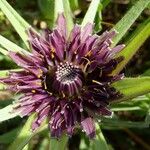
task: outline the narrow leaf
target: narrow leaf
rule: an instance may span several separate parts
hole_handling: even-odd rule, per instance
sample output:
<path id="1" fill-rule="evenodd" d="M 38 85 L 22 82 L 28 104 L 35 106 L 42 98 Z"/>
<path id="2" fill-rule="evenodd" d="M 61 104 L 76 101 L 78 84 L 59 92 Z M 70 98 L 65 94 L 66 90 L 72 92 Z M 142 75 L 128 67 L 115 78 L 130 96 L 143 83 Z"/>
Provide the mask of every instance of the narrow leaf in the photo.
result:
<path id="1" fill-rule="evenodd" d="M 146 116 L 145 121 L 146 123 L 150 124 L 150 107 L 149 110 Z"/>
<path id="2" fill-rule="evenodd" d="M 93 23 L 95 18 L 96 14 L 99 4 L 100 0 L 92 0 L 92 1 L 89 7 L 83 20 L 81 26 L 83 27 L 88 23 Z"/>
<path id="3" fill-rule="evenodd" d="M 0 123 L 7 120 L 11 119 L 17 116 L 18 116 L 18 112 L 14 113 L 16 112 L 12 113 L 13 109 L 13 105 L 8 105 L 7 107 L 0 109 Z"/>
<path id="4" fill-rule="evenodd" d="M 0 35 L 0 45 L 2 46 L 9 51 L 19 52 L 26 53 L 30 53 L 28 52 L 15 44 L 4 37 Z M 5 51 L 2 52 L 7 55 L 8 53 Z"/>
<path id="5" fill-rule="evenodd" d="M 135 107 L 115 107 L 111 108 L 111 111 L 130 111 L 141 110 L 141 108 L 137 106 L 133 106 Z"/>
<path id="6" fill-rule="evenodd" d="M 127 31 L 139 16 L 142 12 L 148 5 L 150 1 L 148 0 L 138 0 L 125 15 L 115 26 L 113 29 L 117 30 L 119 33 L 113 40 L 114 44 L 113 42 L 112 46 L 115 46 L 125 34 Z"/>
<path id="7" fill-rule="evenodd" d="M 54 22 L 56 22 L 58 15 L 59 14 L 64 12 L 63 1 L 64 0 L 55 0 L 55 4 L 53 5 L 55 5 L 54 12 Z"/>
<path id="8" fill-rule="evenodd" d="M 0 144 L 8 144 L 12 142 L 13 142 L 13 141 L 17 135 L 18 131 L 20 130 L 20 126 L 19 128 L 14 129 L 4 134 L 0 135 Z M 7 140 L 6 141 L 6 139 L 7 139 Z"/>
<path id="9" fill-rule="evenodd" d="M 79 9 L 79 1 L 77 0 L 68 0 L 70 1 L 71 9 L 74 11 L 78 9 Z"/>
<path id="10" fill-rule="evenodd" d="M 118 101 L 122 101 L 129 100 L 138 96 L 146 94 L 150 92 L 150 77 L 141 77 L 137 78 L 126 78 L 119 81 L 113 84 L 114 87 L 123 94 L 121 98 Z M 116 102 L 117 102 L 117 101 L 113 101 Z"/>
<path id="11" fill-rule="evenodd" d="M 117 127 L 117 129 L 122 128 L 148 128 L 149 127 L 149 123 L 143 122 L 139 122 L 127 121 L 117 120 L 119 119 L 106 118 L 102 117 L 104 118 L 100 118 L 101 122 L 101 123 L 104 127 L 108 126 L 106 127 Z"/>
<path id="12" fill-rule="evenodd" d="M 15 140 L 10 146 L 8 149 L 9 150 L 21 150 L 26 146 L 33 136 L 34 136 L 38 133 L 42 131 L 48 127 L 43 123 L 34 133 L 31 131 L 31 126 L 33 121 L 35 117 L 35 114 L 34 114 L 30 116 L 24 126 L 20 132 L 18 136 Z"/>
<path id="13" fill-rule="evenodd" d="M 16 11 L 8 4 L 6 0 L 0 0 L 0 7 L 3 12 L 7 17 L 11 23 L 22 39 L 28 48 L 29 48 L 29 45 L 27 41 L 28 37 L 26 31 L 27 29 L 31 27 Z"/>
<path id="14" fill-rule="evenodd" d="M 111 110 L 114 111 L 136 111 L 134 110 L 139 111 L 141 111 L 147 113 L 147 112 L 149 108 L 150 99 L 145 95 L 141 95 L 143 96 L 139 96 L 133 99 L 131 100 L 133 101 L 126 101 L 119 103 L 115 103 L 111 104 Z"/>
<path id="15" fill-rule="evenodd" d="M 4 54 L 2 55 L 7 55 L 8 53 L 8 51 L 3 48 L 0 47 L 0 53 Z"/>
<path id="16" fill-rule="evenodd" d="M 112 0 L 102 0 L 102 2 L 101 2 L 103 6 L 103 10 L 111 1 Z"/>
<path id="17" fill-rule="evenodd" d="M 46 150 L 47 149 L 48 150 L 49 142 L 49 138 L 47 137 L 45 137 L 42 141 L 41 143 L 40 141 L 39 150 Z"/>
<path id="18" fill-rule="evenodd" d="M 1 77 L 6 77 L 9 73 L 9 71 L 7 70 L 0 70 L 0 77 L 3 78 Z"/>
<path id="19" fill-rule="evenodd" d="M 63 4 L 64 10 L 65 15 L 67 24 L 68 36 L 70 32 L 72 30 L 74 25 L 73 21 L 73 17 L 70 6 L 69 0 L 63 0 Z"/>
<path id="20" fill-rule="evenodd" d="M 65 148 L 67 144 L 68 140 L 68 136 L 64 134 L 63 134 L 61 138 L 59 140 L 57 139 L 50 139 L 50 150 L 61 150 L 59 149 L 64 150 L 65 150 Z"/>
<path id="21" fill-rule="evenodd" d="M 106 128 L 111 127 L 119 129 L 120 128 L 148 128 L 149 126 L 149 122 L 143 121 L 144 122 L 140 121 L 138 122 L 128 121 L 120 120 L 115 117 L 111 118 L 112 117 L 106 117 L 95 114 L 90 110 L 88 110 L 88 112 L 92 117 L 93 115 L 96 120 L 97 118 L 98 123 L 99 121 L 101 125 L 103 125 L 102 127 Z"/>
<path id="22" fill-rule="evenodd" d="M 4 84 L 0 83 L 0 91 L 5 90 L 6 86 Z"/>
<path id="23" fill-rule="evenodd" d="M 104 150 L 109 150 L 108 146 L 107 145 L 106 141 L 102 132 L 99 125 L 96 123 L 96 138 L 92 141 L 91 142 L 91 148 L 90 146 L 91 150 L 101 150 L 99 149 Z"/>
<path id="24" fill-rule="evenodd" d="M 113 74 L 118 74 L 129 61 L 137 51 L 140 47 L 146 40 L 148 37 L 149 39 L 150 33 L 150 18 L 148 19 L 140 26 L 135 31 L 131 36 L 129 39 L 129 41 L 125 44 L 126 46 L 117 56 L 117 57 L 120 56 L 124 56 L 124 59 L 118 66 L 114 71 Z"/>
<path id="25" fill-rule="evenodd" d="M 99 5 L 95 19 L 95 32 L 100 32 L 102 28 L 102 24 L 101 26 L 102 20 L 102 11 L 103 7 L 101 3 Z"/>
<path id="26" fill-rule="evenodd" d="M 15 72 L 23 70 L 24 69 L 13 69 L 9 70 L 0 70 L 0 78 L 8 76 L 9 72 L 11 72 L 15 71 Z"/>

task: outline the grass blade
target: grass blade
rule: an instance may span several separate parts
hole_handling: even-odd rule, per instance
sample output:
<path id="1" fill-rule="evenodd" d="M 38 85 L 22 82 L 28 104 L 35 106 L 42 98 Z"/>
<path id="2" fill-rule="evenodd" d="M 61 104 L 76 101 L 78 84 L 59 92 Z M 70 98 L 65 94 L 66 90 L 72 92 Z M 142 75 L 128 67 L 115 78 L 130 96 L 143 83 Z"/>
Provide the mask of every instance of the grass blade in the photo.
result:
<path id="1" fill-rule="evenodd" d="M 140 110 L 142 109 L 138 106 L 133 106 L 135 107 L 118 107 L 114 108 L 116 107 L 111 108 L 111 111 L 131 111 Z"/>
<path id="2" fill-rule="evenodd" d="M 9 51 L 19 52 L 26 53 L 30 53 L 28 52 L 17 45 L 10 41 L 4 37 L 0 35 L 0 45 L 2 46 Z M 9 54 L 7 52 L 2 50 L 3 54 L 7 54 L 5 55 Z"/>
<path id="3" fill-rule="evenodd" d="M 73 21 L 72 14 L 70 6 L 69 0 L 59 0 L 55 1 L 55 9 L 54 14 L 55 18 L 54 16 L 55 20 L 54 18 L 55 22 L 56 22 L 58 15 L 58 14 L 63 13 L 64 13 L 65 17 L 66 17 L 67 29 L 68 33 L 67 31 L 68 35 L 69 35 L 69 34 L 72 29 L 74 25 Z"/>
<path id="4" fill-rule="evenodd" d="M 9 75 L 9 72 L 13 72 L 13 71 L 17 72 L 18 71 L 22 71 L 24 69 L 13 69 L 9 70 L 0 70 L 0 75 L 1 79 L 3 77 L 5 77 Z"/>
<path id="5" fill-rule="evenodd" d="M 92 0 L 92 1 L 89 7 L 83 20 L 81 26 L 83 27 L 88 23 L 93 23 L 96 15 L 97 11 L 100 1 L 101 0 Z"/>
<path id="6" fill-rule="evenodd" d="M 150 92 L 150 77 L 141 77 L 137 78 L 125 78 L 113 84 L 114 87 L 123 94 L 123 98 L 122 96 L 118 101 L 121 101 L 129 100 L 138 96 L 146 94 Z M 114 101 L 114 102 L 118 102 L 116 101 Z"/>
<path id="7" fill-rule="evenodd" d="M 61 138 L 59 140 L 57 139 L 50 139 L 50 150 L 65 150 L 66 145 L 68 141 L 68 136 L 64 134 L 63 134 Z"/>
<path id="8" fill-rule="evenodd" d="M 8 144 L 12 142 L 13 142 L 13 141 L 17 135 L 17 134 L 20 129 L 20 127 L 19 127 L 17 128 L 16 128 L 4 134 L 0 135 L 0 144 Z M 6 139 L 7 139 L 7 140 L 6 141 Z"/>
<path id="9" fill-rule="evenodd" d="M 2 77 L 6 77 L 9 73 L 9 70 L 0 70 L 0 75 L 1 79 Z"/>
<path id="10" fill-rule="evenodd" d="M 112 1 L 110 0 L 102 0 L 102 3 L 101 1 L 103 8 L 103 9 Z"/>
<path id="11" fill-rule="evenodd" d="M 73 18 L 70 6 L 69 0 L 63 0 L 64 13 L 65 13 L 67 24 L 68 36 L 70 32 L 73 28 L 74 27 Z"/>
<path id="12" fill-rule="evenodd" d="M 4 108 L 0 109 L 0 123 L 7 120 L 11 119 L 17 116 L 18 116 L 18 112 L 14 113 L 12 113 L 13 107 L 13 105 L 9 105 Z"/>
<path id="13" fill-rule="evenodd" d="M 0 47 L 0 53 L 2 53 L 4 55 L 8 55 L 8 51 L 3 48 Z"/>
<path id="14" fill-rule="evenodd" d="M 107 145 L 106 141 L 102 132 L 98 123 L 96 123 L 96 137 L 92 142 L 91 140 L 91 145 L 90 149 L 93 150 L 101 150 L 99 149 L 104 150 L 109 150 L 108 146 Z"/>
<path id="15" fill-rule="evenodd" d="M 138 0 L 125 15 L 115 26 L 113 29 L 117 30 L 119 33 L 113 40 L 114 44 L 113 42 L 112 46 L 115 46 L 125 34 L 127 31 L 139 16 L 142 12 L 148 5 L 150 2 L 149 0 Z"/>
<path id="16" fill-rule="evenodd" d="M 55 5 L 54 12 L 54 22 L 56 22 L 58 15 L 59 14 L 64 12 L 63 1 L 64 0 L 55 0 L 55 4 L 53 5 Z"/>
<path id="17" fill-rule="evenodd" d="M 140 47 L 146 40 L 148 37 L 149 39 L 150 33 L 150 19 L 148 19 L 142 24 L 140 24 L 142 25 L 138 27 L 140 28 L 137 28 L 130 38 L 130 40 L 125 44 L 126 46 L 117 56 L 117 57 L 120 56 L 124 56 L 125 59 L 119 64 L 112 74 L 118 74 L 129 61 L 137 51 Z"/>
<path id="18" fill-rule="evenodd" d="M 95 32 L 100 32 L 102 29 L 102 24 L 101 26 L 102 22 L 102 12 L 103 6 L 100 2 L 99 5 L 96 15 L 95 20 Z"/>
<path id="19" fill-rule="evenodd" d="M 29 45 L 27 41 L 28 37 L 26 31 L 27 29 L 31 27 L 16 11 L 8 4 L 6 0 L 0 0 L 0 7 L 3 12 L 7 17 L 11 23 L 22 39 L 28 48 L 29 48 Z"/>
<path id="20" fill-rule="evenodd" d="M 77 0 L 69 0 L 70 2 L 71 9 L 74 11 L 78 9 L 79 9 L 79 1 Z"/>
<path id="21" fill-rule="evenodd" d="M 46 126 L 44 123 L 33 133 L 31 130 L 31 126 L 33 121 L 35 117 L 35 114 L 34 114 L 30 116 L 25 124 L 21 130 L 18 136 L 15 140 L 10 146 L 8 149 L 9 150 L 21 150 L 26 146 L 33 136 L 34 136 L 38 133 L 42 131 L 47 128 L 47 124 Z"/>
<path id="22" fill-rule="evenodd" d="M 148 128 L 149 126 L 149 124 L 145 122 L 139 122 L 127 121 L 117 120 L 119 119 L 105 118 L 103 117 L 102 119 L 100 116 L 101 123 L 105 128 L 105 126 L 108 127 L 116 127 L 117 129 L 124 128 Z"/>

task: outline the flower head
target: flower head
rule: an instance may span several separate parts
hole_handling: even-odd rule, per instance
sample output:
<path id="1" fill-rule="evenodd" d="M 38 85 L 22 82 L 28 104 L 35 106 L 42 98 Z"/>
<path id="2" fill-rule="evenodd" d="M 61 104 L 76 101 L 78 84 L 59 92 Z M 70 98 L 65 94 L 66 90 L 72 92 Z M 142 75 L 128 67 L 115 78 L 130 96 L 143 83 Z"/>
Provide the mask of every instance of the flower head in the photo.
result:
<path id="1" fill-rule="evenodd" d="M 110 76 L 111 72 L 116 68 L 118 64 L 123 59 L 120 57 L 116 58 L 116 53 L 123 49 L 124 45 L 119 45 L 113 48 L 110 47 L 112 41 L 111 39 L 116 35 L 116 31 L 105 32 L 100 36 L 96 35 L 92 35 L 93 25 L 89 23 L 82 30 L 79 25 L 75 25 L 68 38 L 67 39 L 66 21 L 64 15 L 60 14 L 57 20 L 57 26 L 53 31 L 45 30 L 42 35 L 39 35 L 29 28 L 29 41 L 31 46 L 32 52 L 27 54 L 14 52 L 9 52 L 9 55 L 17 65 L 23 69 L 15 72 L 10 72 L 9 76 L 0 80 L 7 84 L 9 89 L 15 92 L 21 92 L 23 95 L 16 104 L 15 111 L 19 111 L 21 116 L 28 116 L 34 112 L 37 112 L 37 117 L 33 123 L 32 128 L 33 130 L 37 129 L 45 118 L 48 118 L 50 131 L 52 137 L 60 137 L 63 131 L 66 131 L 68 135 L 72 135 L 75 128 L 79 124 L 90 138 L 94 137 L 95 133 L 93 118 L 88 112 L 88 110 L 100 115 L 111 115 L 111 111 L 107 107 L 110 101 L 117 99 L 121 95 L 111 85 L 114 81 L 121 79 L 122 75 Z"/>

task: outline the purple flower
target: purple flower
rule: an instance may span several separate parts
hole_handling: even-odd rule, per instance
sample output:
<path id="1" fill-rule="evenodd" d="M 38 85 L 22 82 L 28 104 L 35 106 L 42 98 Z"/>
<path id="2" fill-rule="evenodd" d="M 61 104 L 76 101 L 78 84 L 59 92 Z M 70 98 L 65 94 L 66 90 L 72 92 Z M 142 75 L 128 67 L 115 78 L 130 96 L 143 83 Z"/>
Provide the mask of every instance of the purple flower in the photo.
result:
<path id="1" fill-rule="evenodd" d="M 116 35 L 116 31 L 105 32 L 100 36 L 96 35 L 92 35 L 93 25 L 89 23 L 83 29 L 78 25 L 75 26 L 67 39 L 66 21 L 62 13 L 60 14 L 57 21 L 57 26 L 53 31 L 45 30 L 42 35 L 35 34 L 32 29 L 28 30 L 30 46 L 31 44 L 32 53 L 26 54 L 14 52 L 9 52 L 9 55 L 17 65 L 24 69 L 20 71 L 14 72 L 10 72 L 9 77 L 1 79 L 2 82 L 8 85 L 8 89 L 12 91 L 22 93 L 23 95 L 19 100 L 14 110 L 19 111 L 21 117 L 28 116 L 36 111 L 37 116 L 32 126 L 32 130 L 37 129 L 45 118 L 48 118 L 49 122 L 49 128 L 51 132 L 51 136 L 59 138 L 64 130 L 67 134 L 71 136 L 75 128 L 79 124 L 90 138 L 95 137 L 95 128 L 93 118 L 89 113 L 88 110 L 96 114 L 108 116 L 111 115 L 111 111 L 107 107 L 110 101 L 114 100 L 120 97 L 119 92 L 114 89 L 111 85 L 114 82 L 121 79 L 122 75 L 110 76 L 111 72 L 117 67 L 118 63 L 122 61 L 122 57 L 114 57 L 119 51 L 123 49 L 124 45 L 119 45 L 113 48 L 110 47 L 112 41 L 111 39 Z"/>

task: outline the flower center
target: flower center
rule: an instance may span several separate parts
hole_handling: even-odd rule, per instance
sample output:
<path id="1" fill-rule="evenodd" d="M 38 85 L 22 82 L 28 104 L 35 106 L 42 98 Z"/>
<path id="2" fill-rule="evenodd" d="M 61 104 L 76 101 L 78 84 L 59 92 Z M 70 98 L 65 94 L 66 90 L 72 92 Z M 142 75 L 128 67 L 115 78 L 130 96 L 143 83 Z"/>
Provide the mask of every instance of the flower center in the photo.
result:
<path id="1" fill-rule="evenodd" d="M 78 94 L 83 84 L 82 81 L 83 83 L 83 75 L 82 71 L 78 66 L 74 65 L 71 63 L 66 62 L 64 63 L 59 63 L 61 64 L 57 65 L 57 68 L 54 75 L 54 80 L 52 86 L 54 89 L 55 90 L 64 95 L 65 97 L 65 95 L 69 96 L 73 96 L 74 94 Z"/>
<path id="2" fill-rule="evenodd" d="M 57 80 L 63 84 L 68 84 L 74 82 L 74 81 L 77 77 L 77 71 L 78 67 L 77 66 L 73 66 L 73 65 L 68 63 L 67 61 L 66 63 L 62 64 L 61 62 L 61 64 L 57 66 L 56 76 L 56 80 Z"/>

